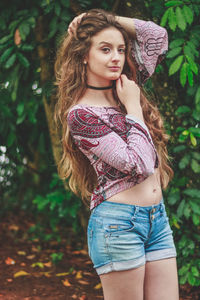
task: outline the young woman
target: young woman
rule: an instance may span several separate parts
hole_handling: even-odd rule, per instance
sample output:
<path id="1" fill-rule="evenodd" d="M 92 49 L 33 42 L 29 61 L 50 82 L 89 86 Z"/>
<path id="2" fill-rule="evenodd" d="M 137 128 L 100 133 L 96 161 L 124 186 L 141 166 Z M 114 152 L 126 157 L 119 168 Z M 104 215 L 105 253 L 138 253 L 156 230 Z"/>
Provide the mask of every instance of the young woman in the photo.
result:
<path id="1" fill-rule="evenodd" d="M 96 9 L 83 14 L 75 18 L 70 25 L 68 31 L 58 51 L 55 68 L 56 72 L 58 89 L 58 102 L 56 106 L 56 115 L 62 123 L 63 135 L 63 156 L 59 166 L 60 175 L 64 178 L 69 178 L 70 188 L 76 193 L 80 193 L 83 199 L 91 197 L 90 205 L 91 213 L 88 225 L 88 244 L 89 254 L 101 281 L 105 300 L 170 300 L 178 300 L 178 286 L 176 260 L 176 251 L 162 195 L 162 189 L 166 187 L 173 173 L 168 164 L 168 159 L 166 147 L 167 136 L 164 132 L 162 119 L 155 105 L 147 100 L 142 89 L 142 85 L 147 78 L 152 75 L 158 62 L 161 60 L 167 49 L 167 31 L 152 22 L 115 16 L 110 13 Z"/>

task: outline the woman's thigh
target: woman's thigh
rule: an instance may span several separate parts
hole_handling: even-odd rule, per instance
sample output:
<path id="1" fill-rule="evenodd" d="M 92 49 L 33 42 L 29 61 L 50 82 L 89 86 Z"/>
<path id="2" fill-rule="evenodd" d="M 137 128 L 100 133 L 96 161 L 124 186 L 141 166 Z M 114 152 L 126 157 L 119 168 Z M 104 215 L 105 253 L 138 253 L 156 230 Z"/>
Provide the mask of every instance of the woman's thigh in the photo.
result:
<path id="1" fill-rule="evenodd" d="M 143 288 L 144 282 L 145 266 L 125 271 L 117 271 L 104 274 L 100 275 L 100 279 L 102 284 L 103 292 L 104 296 L 104 300 L 125 300 L 123 299 L 130 300 L 143 300 Z"/>
<path id="2" fill-rule="evenodd" d="M 152 261 L 147 262 L 145 267 L 144 290 L 144 300 L 161 300 L 159 299 L 166 300 L 179 300 L 178 282 L 177 269 L 176 258 L 163 259 L 162 260 Z"/>

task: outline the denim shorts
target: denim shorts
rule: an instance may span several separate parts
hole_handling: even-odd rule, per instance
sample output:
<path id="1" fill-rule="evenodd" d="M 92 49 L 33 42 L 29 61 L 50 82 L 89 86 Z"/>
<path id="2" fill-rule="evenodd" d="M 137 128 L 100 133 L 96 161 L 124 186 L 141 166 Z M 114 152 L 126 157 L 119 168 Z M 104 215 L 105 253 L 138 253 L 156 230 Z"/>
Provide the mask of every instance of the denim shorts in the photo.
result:
<path id="1" fill-rule="evenodd" d="M 150 206 L 145 206 L 132 205 L 107 201 L 103 202 L 94 208 L 91 213 L 88 224 L 87 234 L 88 244 L 88 252 L 98 275 L 114 271 L 121 271 L 139 267 L 143 265 L 148 261 L 152 261 L 174 257 L 176 257 L 176 249 L 174 243 L 172 232 L 166 212 L 163 198 L 159 204 Z"/>

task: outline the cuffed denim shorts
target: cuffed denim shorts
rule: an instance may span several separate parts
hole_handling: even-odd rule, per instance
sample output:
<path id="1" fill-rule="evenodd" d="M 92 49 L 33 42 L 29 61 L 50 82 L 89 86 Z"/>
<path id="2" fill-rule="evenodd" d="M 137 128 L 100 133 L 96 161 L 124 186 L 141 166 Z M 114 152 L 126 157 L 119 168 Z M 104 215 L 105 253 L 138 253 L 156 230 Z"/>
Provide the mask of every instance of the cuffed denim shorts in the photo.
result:
<path id="1" fill-rule="evenodd" d="M 174 243 L 172 232 L 166 212 L 163 200 L 157 205 L 143 207 L 145 206 L 132 205 L 108 201 L 104 201 L 93 209 L 89 219 L 87 232 L 88 244 L 88 252 L 98 275 L 114 271 L 121 271 L 139 267 L 143 265 L 148 261 L 152 261 L 174 257 L 176 257 L 176 249 Z"/>

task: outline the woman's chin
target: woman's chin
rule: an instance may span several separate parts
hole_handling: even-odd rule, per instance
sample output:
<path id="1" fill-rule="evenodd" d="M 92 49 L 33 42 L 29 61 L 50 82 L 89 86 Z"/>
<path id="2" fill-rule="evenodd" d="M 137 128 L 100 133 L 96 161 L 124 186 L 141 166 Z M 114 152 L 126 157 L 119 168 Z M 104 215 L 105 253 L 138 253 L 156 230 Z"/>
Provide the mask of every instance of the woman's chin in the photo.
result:
<path id="1" fill-rule="evenodd" d="M 108 79 L 113 80 L 117 80 L 120 76 L 122 74 L 116 73 L 118 74 L 114 74 Z"/>

